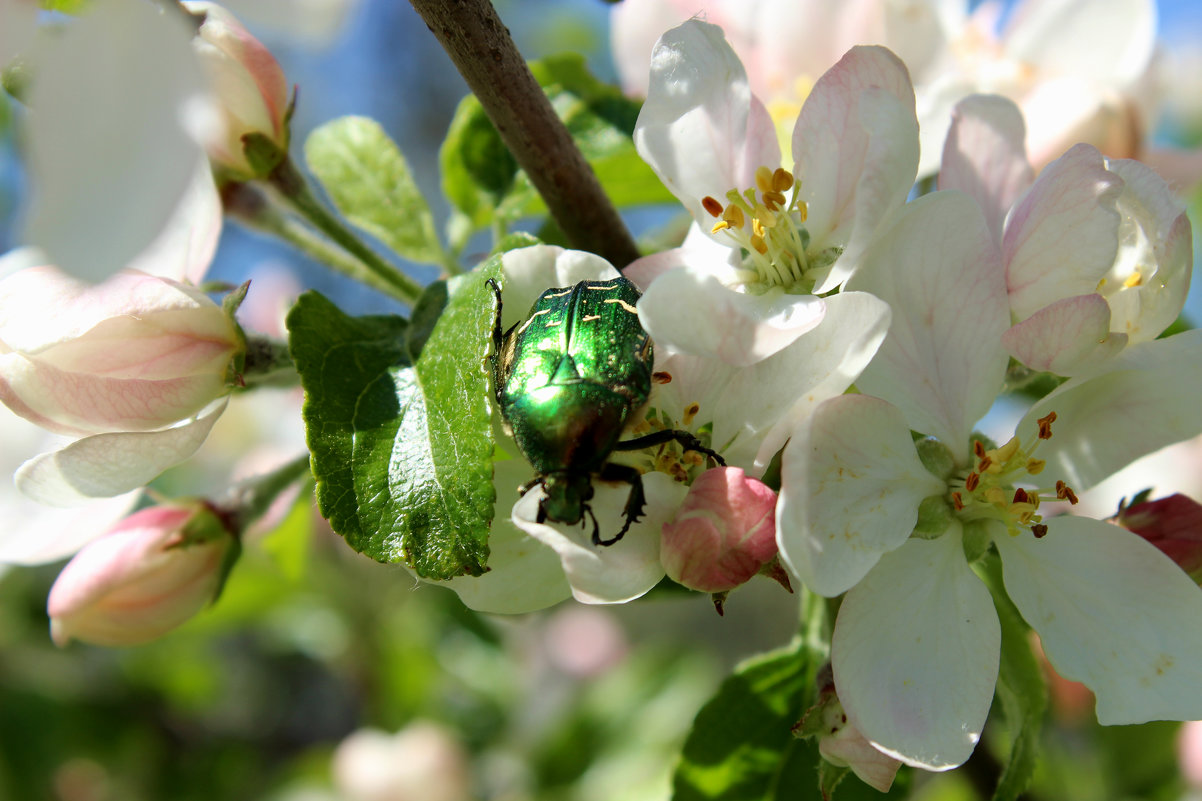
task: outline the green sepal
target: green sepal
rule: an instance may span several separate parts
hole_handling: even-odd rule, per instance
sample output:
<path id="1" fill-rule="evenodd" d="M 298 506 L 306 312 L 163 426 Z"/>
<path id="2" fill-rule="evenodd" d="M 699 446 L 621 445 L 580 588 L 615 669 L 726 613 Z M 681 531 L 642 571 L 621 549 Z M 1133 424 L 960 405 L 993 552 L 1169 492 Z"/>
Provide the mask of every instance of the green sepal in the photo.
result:
<path id="1" fill-rule="evenodd" d="M 351 318 L 313 291 L 302 296 L 288 317 L 293 356 L 306 393 L 304 416 L 316 480 L 319 509 L 351 547 L 381 562 L 406 564 L 425 579 L 438 580 L 484 573 L 488 554 L 487 538 L 496 498 L 492 480 L 493 436 L 488 361 L 496 298 L 484 281 L 500 273 L 499 258 L 493 259 L 480 271 L 448 281 L 446 308 L 421 339 L 420 355 L 413 360 L 407 322 L 394 316 Z"/>
<path id="2" fill-rule="evenodd" d="M 225 380 L 226 386 L 237 387 L 244 386 L 243 374 L 245 370 L 247 347 L 248 347 L 246 334 L 236 319 L 236 313 L 245 299 L 250 285 L 249 280 L 232 290 L 222 298 L 221 308 L 232 326 L 234 331 L 237 344 L 235 352 L 226 368 Z"/>
<path id="3" fill-rule="evenodd" d="M 242 136 L 243 153 L 252 171 L 251 178 L 264 178 L 268 176 L 281 164 L 288 154 L 288 147 L 277 144 L 271 137 L 259 132 L 252 132 Z"/>
<path id="4" fill-rule="evenodd" d="M 852 770 L 846 766 L 837 766 L 823 759 L 819 764 L 818 775 L 819 790 L 823 799 L 834 798 L 835 790 Z"/>
<path id="5" fill-rule="evenodd" d="M 1016 801 L 1030 784 L 1041 747 L 1041 733 L 1048 702 L 1048 693 L 1040 664 L 1031 647 L 1030 629 L 1005 591 L 1000 560 L 994 553 L 975 563 L 974 567 L 992 593 L 1001 628 L 1001 649 L 996 694 L 1011 740 L 1009 755 L 992 797 L 994 801 Z"/>
<path id="6" fill-rule="evenodd" d="M 185 548 L 225 539 L 230 540 L 218 570 L 218 581 L 210 603 L 216 603 L 224 589 L 229 576 L 240 557 L 242 552 L 240 537 L 241 532 L 232 530 L 229 521 L 206 502 L 198 500 L 190 501 L 172 501 L 170 505 L 193 509 L 193 513 L 181 528 L 181 540 L 170 547 L 177 548 Z"/>
<path id="7" fill-rule="evenodd" d="M 399 148 L 376 121 L 366 117 L 348 116 L 330 121 L 313 131 L 306 140 L 304 150 L 306 163 L 340 212 L 353 224 L 381 241 L 403 258 L 419 263 L 444 264 L 446 258 L 428 203 L 418 187 L 408 163 Z"/>
<path id="8" fill-rule="evenodd" d="M 544 244 L 543 240 L 533 234 L 519 231 L 506 234 L 496 245 L 493 250 L 493 253 L 505 253 L 510 251 L 538 245 Z"/>
<path id="9" fill-rule="evenodd" d="M 967 561 L 971 564 L 985 556 L 989 551 L 992 545 L 991 528 L 1003 526 L 999 521 L 987 519 L 967 520 L 963 525 L 962 547 Z"/>
<path id="10" fill-rule="evenodd" d="M 936 439 L 928 437 L 920 437 L 915 440 L 915 448 L 921 462 L 926 470 L 941 480 L 947 481 L 953 474 L 956 468 L 955 459 L 950 449 L 943 443 Z"/>
<path id="11" fill-rule="evenodd" d="M 934 539 L 946 533 L 952 522 L 952 512 L 944 495 L 933 495 L 923 499 L 919 504 L 917 520 L 911 535 L 919 539 Z"/>

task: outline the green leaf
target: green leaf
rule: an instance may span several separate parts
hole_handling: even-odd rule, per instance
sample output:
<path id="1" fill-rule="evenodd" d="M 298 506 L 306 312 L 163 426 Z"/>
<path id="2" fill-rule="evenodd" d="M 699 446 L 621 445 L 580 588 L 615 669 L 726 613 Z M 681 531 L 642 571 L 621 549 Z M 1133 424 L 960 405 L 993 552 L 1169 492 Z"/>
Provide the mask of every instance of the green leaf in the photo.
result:
<path id="1" fill-rule="evenodd" d="M 799 641 L 792 646 L 760 656 L 741 664 L 723 683 L 714 697 L 700 710 L 685 744 L 673 780 L 673 801 L 753 801 L 776 798 L 776 789 L 789 785 L 785 798 L 817 798 L 817 748 L 794 738 L 790 730 L 800 717 L 812 687 L 808 651 Z"/>
<path id="2" fill-rule="evenodd" d="M 397 146 L 373 119 L 349 116 L 333 120 L 313 131 L 305 142 L 305 161 L 339 210 L 350 222 L 379 239 L 401 256 L 415 262 L 438 264 L 443 261 L 443 251 L 427 201 L 418 189 L 407 162 Z"/>
<path id="3" fill-rule="evenodd" d="M 590 75 L 580 54 L 566 54 L 531 63 L 531 69 L 614 203 L 619 207 L 675 201 L 647 164 L 638 155 L 631 140 L 640 105 Z M 471 233 L 497 222 L 504 226 L 517 219 L 546 213 L 546 207 L 505 146 L 476 99 L 470 95 L 461 102 L 440 153 L 444 192 L 457 212 L 449 225 L 453 245 L 459 246 Z"/>
<path id="4" fill-rule="evenodd" d="M 492 473 L 493 440 L 487 362 L 496 299 L 484 280 L 500 275 L 499 257 L 481 271 L 450 280 L 445 310 L 426 335 L 416 362 L 410 356 L 411 343 L 405 321 L 395 317 L 349 317 L 319 294 L 310 291 L 300 298 L 288 317 L 292 351 L 306 394 L 304 416 L 317 486 L 318 508 L 351 547 L 379 561 L 406 564 L 423 577 L 436 580 L 484 573 L 488 554 L 487 538 L 495 501 Z"/>
<path id="5" fill-rule="evenodd" d="M 43 9 L 49 11 L 54 11 L 66 14 L 77 15 L 86 11 L 93 5 L 93 0 L 41 0 L 40 4 Z"/>
<path id="6" fill-rule="evenodd" d="M 994 553 L 977 563 L 993 596 L 1001 625 L 1001 653 L 997 686 L 997 697 L 1012 737 L 1010 754 L 993 796 L 994 801 L 1014 801 L 1025 791 L 1031 780 L 1040 750 L 1040 740 L 1043 722 L 1048 703 L 1048 695 L 1040 665 L 1030 646 L 1029 628 L 1005 592 L 1001 574 L 1001 564 Z"/>

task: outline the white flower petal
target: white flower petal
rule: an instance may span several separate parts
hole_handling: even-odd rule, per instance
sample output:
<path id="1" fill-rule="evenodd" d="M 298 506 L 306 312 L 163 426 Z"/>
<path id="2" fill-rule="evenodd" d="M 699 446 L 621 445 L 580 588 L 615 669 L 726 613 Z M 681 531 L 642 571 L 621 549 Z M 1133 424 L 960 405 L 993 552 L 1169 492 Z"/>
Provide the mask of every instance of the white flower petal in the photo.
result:
<path id="1" fill-rule="evenodd" d="M 1064 479 L 1075 491 L 1082 492 L 1141 456 L 1149 454 L 1165 446 L 1202 433 L 1202 369 L 1197 369 L 1202 348 L 1202 329 L 1196 329 L 1163 339 L 1132 345 L 1107 362 L 1104 371 L 1071 380 L 1034 405 L 1016 429 L 1024 439 L 1031 437 L 1036 429 L 1036 420 L 1054 410 L 1058 417 L 1052 427 L 1053 437 L 1042 444 L 1038 456 L 1048 461 L 1043 475 Z"/>
<path id="2" fill-rule="evenodd" d="M 903 204 L 915 178 L 919 155 L 913 89 L 903 62 L 885 48 L 860 46 L 853 48 L 819 80 L 805 102 L 793 132 L 792 149 L 796 163 L 794 171 L 808 209 L 807 229 L 812 236 L 810 250 L 845 245 L 844 253 L 815 291 L 822 294 L 842 282 L 850 273 L 860 253 L 880 225 Z"/>
<path id="3" fill-rule="evenodd" d="M 54 264 L 84 280 L 99 281 L 124 266 L 160 236 L 187 191 L 204 153 L 184 128 L 185 107 L 202 102 L 203 81 L 190 44 L 191 32 L 179 14 L 166 14 L 141 2 L 108 3 L 101 13 L 86 13 L 44 41 L 31 60 L 37 77 L 31 91 L 29 128 L 30 164 L 34 192 L 24 239 L 45 249 Z"/>
<path id="4" fill-rule="evenodd" d="M 912 429 L 935 437 L 954 449 L 967 443 L 974 424 L 988 411 L 1000 389 L 1008 359 L 999 339 L 1010 324 L 1000 258 L 979 207 L 959 192 L 937 192 L 907 204 L 892 227 L 878 238 L 847 288 L 868 291 L 890 304 L 894 314 L 887 339 L 856 384 L 864 392 L 889 401 L 901 409 Z"/>
<path id="5" fill-rule="evenodd" d="M 11 60 L 21 53 L 27 50 L 35 32 L 39 5 L 35 0 L 0 0 L 0 20 L 4 20 L 0 27 L 0 69 L 6 67 Z"/>
<path id="6" fill-rule="evenodd" d="M 884 401 L 865 395 L 847 395 L 828 400 L 795 432 L 784 451 L 781 469 L 781 490 L 776 511 L 778 548 L 784 561 L 810 590 L 829 598 L 851 589 L 884 555 L 905 543 L 917 522 L 919 504 L 925 497 L 946 492 L 946 485 L 921 465 L 906 423 L 899 410 Z"/>
<path id="7" fill-rule="evenodd" d="M 759 165 L 774 168 L 781 162 L 774 124 L 761 102 L 753 96 L 743 66 L 725 39 L 720 27 L 692 19 L 666 32 L 657 44 L 652 57 L 650 88 L 633 133 L 637 151 L 697 221 L 713 220 L 700 203 L 706 195 L 721 201 L 729 190 L 755 187 L 754 174 Z"/>
<path id="8" fill-rule="evenodd" d="M 1150 0 L 1103 0 L 1084 4 L 1073 0 L 1028 0 L 1018 4 L 1003 35 L 1005 54 L 1017 63 L 1030 65 L 1029 69 L 1087 77 L 1100 83 L 1124 85 L 1137 80 L 1147 68 L 1155 47 L 1156 29 L 1156 5 Z"/>
<path id="9" fill-rule="evenodd" d="M 494 483 L 497 489 L 497 498 L 489 541 L 488 571 L 477 577 L 465 576 L 434 584 L 454 590 L 466 606 L 477 611 L 498 614 L 521 614 L 549 607 L 569 597 L 571 590 L 556 552 L 514 525 L 509 514 L 518 499 L 518 489 L 530 476 L 530 469 L 525 460 L 518 458 L 496 462 Z"/>
<path id="10" fill-rule="evenodd" d="M 1022 114 L 1011 100 L 995 95 L 973 95 L 961 101 L 953 111 L 952 122 L 943 151 L 938 180 L 938 189 L 957 189 L 973 197 L 982 209 L 995 241 L 1000 245 L 1006 214 L 1034 179 L 1034 173 L 1027 159 L 1024 143 L 1025 129 Z"/>
<path id="11" fill-rule="evenodd" d="M 98 434 L 78 440 L 58 451 L 39 455 L 23 464 L 14 477 L 18 489 L 34 500 L 50 506 L 69 507 L 90 502 L 97 498 L 115 496 L 143 486 L 167 469 L 190 457 L 204 441 L 213 425 L 226 406 L 228 399 L 224 398 L 214 402 L 195 417 L 185 423 L 159 431 Z"/>
<path id="12" fill-rule="evenodd" d="M 140 492 L 133 492 L 111 498 L 100 499 L 85 506 L 67 509 L 48 507 L 37 503 L 14 491 L 6 491 L 2 507 L 6 524 L 0 531 L 0 564 L 36 565 L 58 561 L 74 553 L 100 535 L 126 515 L 136 505 Z"/>
<path id="13" fill-rule="evenodd" d="M 1023 199 L 1015 206 L 1007 222 L 1002 244 L 1011 309 L 1020 321 L 1054 301 L 1093 292 L 1113 263 L 1118 243 L 1119 215 L 1115 208 L 1123 181 L 1105 168 L 1101 154 L 1090 145 L 1078 145 L 1044 169 Z"/>
<path id="14" fill-rule="evenodd" d="M 537 245 L 513 250 L 503 254 L 502 263 L 504 273 L 502 322 L 503 330 L 525 320 L 537 298 L 549 288 L 570 287 L 583 280 L 606 280 L 618 277 L 619 273 L 603 258 L 594 254 L 547 245 Z"/>
<path id="15" fill-rule="evenodd" d="M 1104 725 L 1139 723 L 1154 720 L 1190 720 L 1202 718 L 1202 590 L 1158 548 L 1121 527 L 1082 517 L 1060 517 L 1049 521 L 1047 536 L 1037 539 L 1026 534 L 994 538 L 1003 560 L 1006 589 L 1022 614 L 1041 637 L 1044 650 L 1056 670 L 1066 678 L 1086 684 L 1097 696 L 1097 718 Z"/>
<path id="16" fill-rule="evenodd" d="M 960 535 L 954 531 L 934 540 L 912 540 L 886 555 L 846 596 L 837 617 L 832 643 L 832 664 L 837 692 L 850 720 L 878 749 L 910 765 L 930 770 L 946 770 L 965 762 L 977 743 L 993 697 L 999 661 L 1000 628 L 989 592 L 966 564 Z"/>
<path id="17" fill-rule="evenodd" d="M 1023 364 L 1037 371 L 1047 371 L 1066 377 L 1096 367 L 1125 347 L 1129 338 L 1124 334 L 1112 334 L 1110 305 L 1099 294 L 1090 294 L 1059 300 L 1045 307 L 1005 332 L 1002 341 L 1008 352 Z"/>
<path id="18" fill-rule="evenodd" d="M 669 271 L 653 281 L 638 303 L 640 321 L 657 345 L 670 347 L 684 353 L 717 359 L 734 366 L 749 366 L 777 353 L 820 324 L 825 314 L 824 302 L 815 296 L 786 294 L 778 289 L 761 294 L 744 293 L 728 288 L 709 270 L 686 267 Z"/>
<path id="19" fill-rule="evenodd" d="M 1108 168 L 1125 182 L 1117 203 L 1123 221 L 1119 229 L 1120 252 L 1108 279 L 1123 285 L 1123 289 L 1108 294 L 1112 317 L 1112 330 L 1125 332 L 1133 343 L 1154 339 L 1178 317 L 1185 303 L 1193 260 L 1192 235 L 1190 224 L 1179 199 L 1162 178 L 1145 165 L 1131 160 L 1109 161 Z M 1141 274 L 1137 283 L 1132 283 L 1136 267 Z"/>
<path id="20" fill-rule="evenodd" d="M 586 513 L 582 525 L 570 526 L 554 523 L 537 523 L 538 505 L 544 494 L 540 486 L 531 490 L 513 506 L 512 521 L 531 536 L 552 548 L 558 554 L 575 599 L 583 603 L 601 604 L 626 602 L 645 594 L 663 578 L 664 571 L 659 558 L 661 528 L 673 515 L 687 493 L 687 488 L 664 473 L 653 472 L 642 476 L 646 498 L 646 515 L 633 525 L 621 540 L 610 546 L 592 544 L 592 520 Z M 629 486 L 624 483 L 611 484 L 594 480 L 595 497 L 590 503 L 600 528 L 600 537 L 605 540 L 616 535 L 623 523 L 623 509 L 629 495 Z"/>
<path id="21" fill-rule="evenodd" d="M 215 253 L 221 231 L 224 212 L 208 160 L 204 159 L 197 167 L 192 181 L 162 233 L 151 245 L 126 266 L 130 269 L 195 285 L 202 282 Z"/>

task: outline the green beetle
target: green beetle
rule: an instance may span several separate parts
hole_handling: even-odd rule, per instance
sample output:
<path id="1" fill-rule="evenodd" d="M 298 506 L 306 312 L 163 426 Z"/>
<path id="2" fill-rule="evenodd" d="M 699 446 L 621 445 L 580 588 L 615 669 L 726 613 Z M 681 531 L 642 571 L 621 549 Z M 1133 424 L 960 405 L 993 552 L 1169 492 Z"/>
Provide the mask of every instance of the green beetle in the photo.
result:
<path id="1" fill-rule="evenodd" d="M 582 281 L 571 287 L 548 289 L 537 299 L 524 321 L 501 333 L 501 292 L 495 281 L 489 280 L 498 300 L 494 328 L 493 366 L 495 394 L 506 429 L 538 474 L 520 490 L 523 494 L 541 483 L 545 496 L 539 503 L 537 522 L 582 523 L 586 513 L 592 520 L 594 545 L 611 545 L 620 540 L 643 513 L 645 501 L 641 473 L 634 467 L 608 462 L 612 452 L 637 450 L 674 440 L 725 465 L 723 458 L 685 430 L 667 430 L 624 441 L 619 439 L 628 426 L 637 421 L 652 389 L 653 342 L 641 325 L 635 305 L 641 294 L 629 280 L 620 277 L 605 281 Z M 591 505 L 594 476 L 605 481 L 625 481 L 631 488 L 620 532 L 603 541 Z"/>

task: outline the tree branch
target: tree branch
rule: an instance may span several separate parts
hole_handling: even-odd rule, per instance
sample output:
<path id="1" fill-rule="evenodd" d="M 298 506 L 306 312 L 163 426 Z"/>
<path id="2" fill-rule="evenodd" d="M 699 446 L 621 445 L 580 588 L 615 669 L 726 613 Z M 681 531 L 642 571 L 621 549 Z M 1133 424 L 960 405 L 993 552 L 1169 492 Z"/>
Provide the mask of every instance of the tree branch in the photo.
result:
<path id="1" fill-rule="evenodd" d="M 620 270 L 639 256 L 636 244 L 591 169 L 534 78 L 489 0 L 410 0 L 413 5 L 444 48 L 498 130 L 501 137 L 548 206 L 551 214 L 574 247 L 601 255 Z"/>

